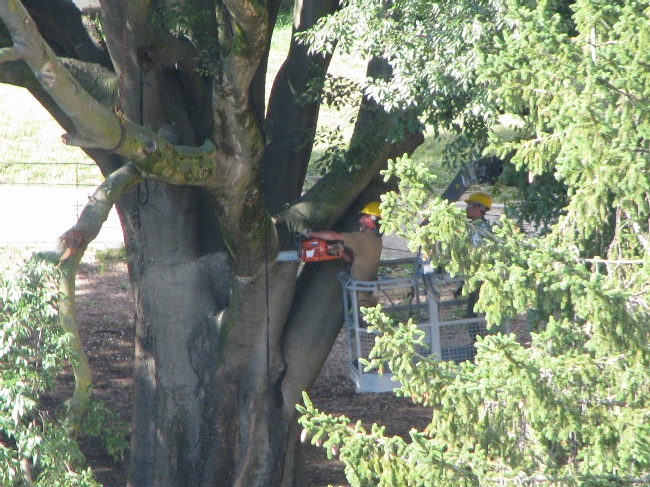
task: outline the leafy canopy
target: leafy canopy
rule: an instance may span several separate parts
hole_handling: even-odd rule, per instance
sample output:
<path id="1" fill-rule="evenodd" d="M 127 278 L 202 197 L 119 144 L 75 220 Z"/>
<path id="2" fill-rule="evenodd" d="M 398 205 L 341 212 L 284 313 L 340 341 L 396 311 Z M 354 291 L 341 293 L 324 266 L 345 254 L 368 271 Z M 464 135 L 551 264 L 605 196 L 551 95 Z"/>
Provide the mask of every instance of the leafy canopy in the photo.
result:
<path id="1" fill-rule="evenodd" d="M 343 460 L 351 485 L 488 485 L 492 483 L 532 485 L 629 485 L 650 482 L 650 415 L 648 286 L 650 281 L 648 148 L 649 2 L 503 2 L 468 2 L 485 15 L 457 18 L 459 32 L 479 32 L 476 42 L 461 48 L 458 54 L 475 53 L 474 64 L 467 62 L 469 84 L 454 83 L 468 101 L 466 106 L 485 106 L 485 114 L 516 114 L 521 123 L 513 138 L 497 138 L 496 118 L 485 115 L 486 139 L 473 138 L 484 154 L 511 154 L 521 201 L 517 221 L 503 217 L 476 250 L 469 244 L 464 219 L 457 209 L 435 196 L 433 180 L 424 167 L 415 167 L 406 159 L 396 161 L 391 170 L 401 178 L 400 191 L 384 198 L 385 230 L 397 232 L 452 272 L 469 276 L 470 287 L 482 284 L 479 305 L 491 325 L 526 316 L 531 342 L 522 344 L 515 335 L 497 334 L 478 341 L 476 361 L 458 366 L 419 356 L 414 350 L 422 335 L 414 324 L 393 324 L 376 309 L 366 318 L 384 333 L 376 346 L 372 365 L 393 371 L 403 386 L 396 392 L 432 409 L 432 422 L 425 432 L 412 431 L 410 441 L 384 437 L 380 426 L 368 432 L 358 424 L 352 429 L 347 419 L 321 414 L 306 400 L 301 420 L 307 435 Z M 415 22 L 391 31 L 387 20 L 374 19 L 391 33 L 370 32 L 362 39 L 389 38 L 416 26 Z M 430 24 L 421 31 L 440 33 L 442 13 L 425 18 Z M 427 40 L 418 44 L 423 60 L 438 56 Z M 454 40 L 444 37 L 437 49 L 449 48 L 448 59 L 454 59 Z M 347 14 L 352 17 L 366 2 L 349 1 Z M 424 9 L 424 2 L 395 2 L 391 5 Z M 411 78 L 410 94 L 429 83 Z M 434 2 L 433 11 L 443 12 L 446 2 Z M 345 39 L 351 26 L 342 26 L 340 39 Z M 524 233 L 521 223 L 536 223 Z M 429 225 L 416 225 L 426 217 Z M 423 70 L 421 80 L 431 77 Z"/>
<path id="2" fill-rule="evenodd" d="M 4 269 L 0 277 L 0 485 L 29 485 L 48 487 L 93 487 L 99 485 L 86 463 L 77 443 L 62 415 L 47 408 L 43 401 L 44 394 L 54 390 L 56 376 L 69 364 L 75 364 L 76 358 L 70 347 L 71 334 L 64 332 L 58 322 L 58 308 L 59 296 L 57 285 L 60 275 L 59 269 L 38 259 L 32 259 L 20 267 Z M 88 436 L 105 437 L 107 449 L 115 457 L 121 457 L 127 444 L 124 438 L 124 427 L 100 400 L 91 400 L 80 429 Z"/>

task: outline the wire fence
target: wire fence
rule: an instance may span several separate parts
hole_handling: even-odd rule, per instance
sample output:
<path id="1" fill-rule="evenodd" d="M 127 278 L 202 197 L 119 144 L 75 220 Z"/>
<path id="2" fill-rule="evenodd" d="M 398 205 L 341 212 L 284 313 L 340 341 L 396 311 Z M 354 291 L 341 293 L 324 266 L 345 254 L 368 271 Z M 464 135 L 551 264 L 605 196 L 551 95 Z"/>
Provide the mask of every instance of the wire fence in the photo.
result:
<path id="1" fill-rule="evenodd" d="M 95 164 L 86 162 L 60 162 L 54 163 L 32 162 L 0 162 L 0 213 L 2 220 L 0 227 L 0 245 L 15 245 L 36 244 L 53 241 L 76 222 L 90 196 L 104 178 Z M 123 240 L 120 223 L 114 208 L 93 245 L 121 245 Z M 410 253 L 400 239 L 393 240 L 385 237 L 385 252 L 396 258 Z M 307 186 L 314 184 L 318 176 L 308 176 Z M 494 205 L 494 214 L 498 215 L 502 210 L 502 205 Z"/>
<path id="2" fill-rule="evenodd" d="M 32 162 L 0 162 L 0 213 L 2 217 L 0 228 L 0 245 L 12 246 L 40 245 L 55 241 L 61 234 L 75 224 L 89 198 L 102 179 L 101 174 L 95 164 L 75 162 L 45 163 Z M 121 226 L 114 208 L 92 245 L 101 246 L 119 246 L 122 242 Z"/>
<path id="3" fill-rule="evenodd" d="M 33 186 L 65 186 L 84 187 L 95 186 L 100 183 L 102 179 L 100 171 L 95 164 L 79 162 L 58 162 L 54 163 L 44 162 L 0 162 L 0 184 L 26 185 Z"/>

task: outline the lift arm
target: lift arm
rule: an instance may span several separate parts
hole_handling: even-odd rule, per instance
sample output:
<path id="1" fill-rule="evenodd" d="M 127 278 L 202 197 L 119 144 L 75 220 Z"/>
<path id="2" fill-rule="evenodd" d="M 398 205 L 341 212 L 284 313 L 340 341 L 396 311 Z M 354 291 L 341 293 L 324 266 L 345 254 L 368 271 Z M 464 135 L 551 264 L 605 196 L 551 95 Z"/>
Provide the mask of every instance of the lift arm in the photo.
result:
<path id="1" fill-rule="evenodd" d="M 501 174 L 503 170 L 504 161 L 497 157 L 493 156 L 480 159 L 476 161 L 464 165 L 457 174 L 445 190 L 441 196 L 442 198 L 452 202 L 458 201 L 463 194 L 467 191 L 470 186 L 477 183 L 494 185 Z"/>

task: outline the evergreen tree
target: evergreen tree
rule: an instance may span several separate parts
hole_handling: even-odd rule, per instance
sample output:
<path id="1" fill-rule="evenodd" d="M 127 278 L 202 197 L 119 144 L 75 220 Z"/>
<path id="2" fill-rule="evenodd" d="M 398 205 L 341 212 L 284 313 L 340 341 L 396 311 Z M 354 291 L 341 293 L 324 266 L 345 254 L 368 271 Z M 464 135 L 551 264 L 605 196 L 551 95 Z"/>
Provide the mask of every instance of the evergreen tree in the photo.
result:
<path id="1" fill-rule="evenodd" d="M 432 422 L 424 432 L 412 431 L 410 441 L 384 437 L 381 426 L 366 432 L 359 424 L 351 429 L 348 420 L 318 413 L 307 400 L 301 420 L 306 434 L 343 460 L 351 485 L 633 485 L 650 483 L 650 396 L 648 338 L 649 226 L 648 134 L 649 106 L 648 2 L 502 2 L 475 2 L 491 13 L 473 20 L 459 19 L 466 30 L 483 27 L 486 34 L 475 42 L 476 64 L 467 90 L 468 106 L 484 106 L 485 139 L 466 133 L 485 154 L 513 155 L 507 177 L 518 188 L 511 204 L 517 219 L 501 218 L 478 250 L 468 245 L 461 212 L 429 191 L 435 183 L 426 169 L 399 159 L 391 169 L 401 180 L 400 191 L 384 198 L 384 210 L 391 215 L 386 231 L 399 231 L 437 263 L 469 278 L 470 286 L 483 281 L 478 305 L 491 326 L 525 315 L 532 339 L 530 344 L 519 343 L 513 334 L 497 334 L 478 341 L 476 361 L 458 366 L 418 355 L 413 349 L 422 336 L 413 323 L 395 325 L 376 309 L 367 316 L 382 332 L 371 366 L 391 368 L 403 386 L 396 392 L 432 408 Z M 498 114 L 516 114 L 519 121 L 515 137 L 499 138 Z M 437 56 L 422 43 L 422 64 Z M 427 3 L 395 1 L 395 9 Z M 434 10 L 443 11 L 447 2 L 435 2 Z M 429 223 L 422 228 L 414 224 L 425 216 Z M 434 23 L 421 30 L 438 32 Z M 414 85 L 401 93 L 417 91 L 418 79 Z M 459 131 L 467 120 L 457 119 Z M 349 2 L 351 10 L 363 2 Z"/>

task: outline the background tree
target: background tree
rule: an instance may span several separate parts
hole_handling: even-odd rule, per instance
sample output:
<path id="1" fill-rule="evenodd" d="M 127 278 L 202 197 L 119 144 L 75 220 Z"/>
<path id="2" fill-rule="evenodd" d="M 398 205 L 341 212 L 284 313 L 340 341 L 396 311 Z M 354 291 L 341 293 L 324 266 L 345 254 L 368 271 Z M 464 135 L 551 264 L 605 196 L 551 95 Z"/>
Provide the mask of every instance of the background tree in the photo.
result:
<path id="1" fill-rule="evenodd" d="M 331 56 L 312 55 L 295 39 L 266 103 L 265 78 L 270 41 L 280 1 L 257 2 L 248 0 L 157 2 L 146 0 L 101 0 L 100 37 L 87 36 L 79 11 L 65 0 L 0 1 L 0 81 L 26 87 L 64 128 L 63 143 L 81 148 L 96 162 L 106 179 L 90 200 L 76 225 L 62 234 L 55 248 L 42 254 L 62 264 L 62 324 L 74 334 L 74 276 L 87 244 L 95 237 L 114 203 L 122 223 L 135 306 L 136 338 L 129 486 L 200 485 L 303 485 L 297 447 L 296 403 L 316 378 L 339 331 L 343 318 L 331 309 L 340 309 L 340 287 L 335 275 L 341 263 L 308 266 L 298 275 L 298 264 L 274 262 L 278 248 L 291 248 L 295 229 L 341 227 L 364 203 L 377 197 L 376 177 L 388 158 L 412 151 L 422 140 L 419 123 L 402 112 L 390 114 L 367 98 L 363 100 L 344 166 L 330 172 L 305 195 L 301 194 L 314 136 L 320 100 L 297 97 L 324 76 Z M 338 7 L 334 0 L 300 1 L 294 13 L 294 30 L 301 31 Z M 70 402 L 70 420 L 78 421 L 89 401 L 89 385 L 84 383 Z M 375 60 L 368 74 L 386 73 L 386 64 Z M 88 378 L 79 346 L 79 376 Z"/>
<path id="2" fill-rule="evenodd" d="M 432 408 L 432 422 L 425 432 L 412 431 L 410 444 L 398 438 L 384 438 L 380 426 L 369 432 L 342 419 L 320 414 L 308 405 L 301 420 L 311 438 L 344 461 L 351 485 L 624 485 L 647 484 L 650 472 L 648 416 L 648 272 L 649 200 L 647 123 L 648 119 L 648 2 L 582 2 L 486 2 L 483 6 L 494 11 L 504 29 L 486 43 L 477 42 L 475 84 L 488 114 L 519 114 L 519 131 L 508 141 L 488 133 L 487 153 L 505 154 L 515 149 L 509 181 L 518 185 L 520 202 L 517 215 L 521 223 L 535 223 L 529 236 L 512 220 L 503 218 L 478 250 L 469 246 L 458 210 L 431 194 L 432 175 L 404 160 L 393 165 L 392 172 L 400 177 L 400 191 L 386 198 L 385 210 L 393 215 L 391 229 L 402 232 L 448 269 L 471 276 L 470 282 L 483 281 L 479 304 L 489 323 L 496 324 L 525 314 L 532 337 L 531 344 L 519 344 L 513 335 L 489 336 L 479 341 L 476 362 L 457 365 L 430 360 L 413 352 L 419 333 L 413 325 L 395 326 L 375 311 L 371 317 L 384 334 L 375 351 L 374 366 L 387 365 L 402 381 L 400 393 Z M 396 31 L 382 19 L 385 37 L 363 41 L 381 43 L 402 36 L 403 23 Z M 365 1 L 351 1 L 347 15 L 352 18 L 366 11 Z M 395 2 L 395 8 L 415 9 L 427 2 Z M 424 227 L 413 225 L 414 213 L 424 214 L 430 223 Z M 425 44 L 419 44 L 423 63 L 427 63 Z M 405 92 L 416 92 L 421 80 L 413 78 L 414 86 Z M 486 129 L 497 120 L 488 115 Z"/>

